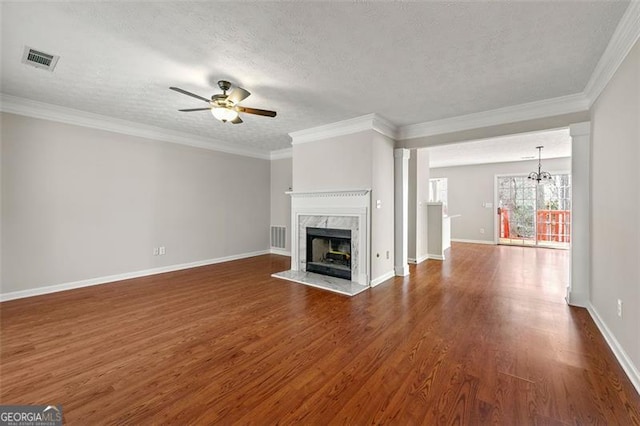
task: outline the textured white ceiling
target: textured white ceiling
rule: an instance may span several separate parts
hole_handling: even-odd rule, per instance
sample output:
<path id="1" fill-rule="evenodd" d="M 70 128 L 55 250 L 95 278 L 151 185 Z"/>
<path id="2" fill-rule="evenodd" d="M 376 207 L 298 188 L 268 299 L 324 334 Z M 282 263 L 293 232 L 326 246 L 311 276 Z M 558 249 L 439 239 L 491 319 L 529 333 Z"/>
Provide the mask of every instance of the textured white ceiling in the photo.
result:
<path id="1" fill-rule="evenodd" d="M 3 93 L 220 140 L 250 149 L 271 150 L 289 147 L 288 133 L 375 112 L 401 126 L 582 92 L 628 3 L 615 1 L 389 2 L 145 2 L 2 2 L 1 89 Z M 245 124 L 235 126 L 215 121 L 208 112 L 180 113 L 176 109 L 202 106 L 199 101 L 168 90 L 168 86 L 177 86 L 207 97 L 218 92 L 216 80 L 227 78 L 253 93 L 242 105 L 279 111 L 277 119 L 244 115 Z M 24 45 L 62 56 L 53 74 L 20 63 Z"/>
<path id="2" fill-rule="evenodd" d="M 571 137 L 568 129 L 554 130 L 515 135 L 439 146 L 432 148 L 428 148 L 430 167 L 442 167 L 530 160 L 538 160 L 538 153 L 537 146 L 543 146 L 542 159 L 558 158 L 571 156 Z"/>

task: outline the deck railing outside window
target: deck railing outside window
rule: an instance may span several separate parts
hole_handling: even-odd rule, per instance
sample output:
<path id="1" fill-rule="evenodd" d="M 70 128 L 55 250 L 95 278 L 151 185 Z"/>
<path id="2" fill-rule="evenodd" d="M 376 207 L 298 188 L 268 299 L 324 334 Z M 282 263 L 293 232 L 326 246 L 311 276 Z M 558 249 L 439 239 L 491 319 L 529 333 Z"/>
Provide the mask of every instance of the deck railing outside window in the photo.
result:
<path id="1" fill-rule="evenodd" d="M 538 241 L 543 241 L 562 242 L 569 243 L 571 231 L 571 212 L 568 210 L 538 210 L 536 214 L 536 232 Z M 512 225 L 510 222 L 508 209 L 502 208 L 500 211 L 500 238 L 521 238 L 521 235 L 512 235 L 511 231 Z"/>

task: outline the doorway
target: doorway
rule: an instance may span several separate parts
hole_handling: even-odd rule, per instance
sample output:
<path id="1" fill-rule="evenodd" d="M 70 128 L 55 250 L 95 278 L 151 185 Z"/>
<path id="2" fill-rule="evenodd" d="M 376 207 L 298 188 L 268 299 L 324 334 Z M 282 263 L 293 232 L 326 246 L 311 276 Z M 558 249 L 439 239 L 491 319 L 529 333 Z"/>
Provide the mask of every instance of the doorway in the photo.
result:
<path id="1" fill-rule="evenodd" d="M 571 175 L 567 173 L 557 173 L 548 181 L 541 183 L 528 179 L 528 175 L 502 175 L 496 176 L 496 185 L 495 190 L 497 206 L 498 224 L 496 228 L 498 244 L 569 249 L 571 238 Z"/>

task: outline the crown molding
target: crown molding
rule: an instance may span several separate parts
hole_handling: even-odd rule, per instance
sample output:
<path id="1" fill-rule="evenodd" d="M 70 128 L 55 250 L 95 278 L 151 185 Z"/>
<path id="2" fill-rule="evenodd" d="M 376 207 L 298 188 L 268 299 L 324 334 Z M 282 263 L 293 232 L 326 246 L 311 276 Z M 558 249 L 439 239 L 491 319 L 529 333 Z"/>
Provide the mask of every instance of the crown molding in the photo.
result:
<path id="1" fill-rule="evenodd" d="M 311 142 L 339 136 L 346 135 L 368 130 L 373 130 L 385 136 L 396 139 L 397 135 L 397 128 L 394 124 L 374 113 L 325 125 L 298 131 L 289 133 L 293 145 Z"/>
<path id="2" fill-rule="evenodd" d="M 640 0 L 632 0 L 622 17 L 605 50 L 592 74 L 590 79 L 585 88 L 584 92 L 589 100 L 589 107 L 593 104 L 604 89 L 632 48 L 640 37 Z"/>
<path id="3" fill-rule="evenodd" d="M 243 156 L 268 160 L 271 158 L 269 152 L 239 148 L 229 145 L 222 141 L 137 123 L 51 104 L 41 102 L 0 93 L 0 111 L 15 114 L 69 124 L 155 140 Z"/>
<path id="4" fill-rule="evenodd" d="M 385 136 L 395 140 L 398 136 L 398 126 L 386 119 L 377 114 L 373 114 L 372 129 Z"/>
<path id="5" fill-rule="evenodd" d="M 274 160 L 292 158 L 292 148 L 286 148 L 284 149 L 271 151 L 270 154 L 270 160 Z"/>
<path id="6" fill-rule="evenodd" d="M 398 139 L 402 140 L 448 133 L 505 124 L 514 122 L 532 120 L 551 116 L 585 111 L 589 110 L 589 101 L 584 94 L 580 93 L 517 105 L 460 116 L 427 122 L 404 126 L 399 129 Z"/>

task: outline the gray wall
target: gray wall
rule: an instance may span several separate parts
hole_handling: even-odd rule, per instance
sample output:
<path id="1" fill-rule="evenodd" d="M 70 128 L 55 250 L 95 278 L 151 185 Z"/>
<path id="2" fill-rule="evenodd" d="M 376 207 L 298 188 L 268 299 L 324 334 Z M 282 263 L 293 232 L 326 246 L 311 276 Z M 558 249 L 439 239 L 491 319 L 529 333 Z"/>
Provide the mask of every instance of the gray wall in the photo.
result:
<path id="1" fill-rule="evenodd" d="M 286 233 L 286 246 L 285 251 L 290 252 L 291 240 L 291 197 L 285 193 L 292 187 L 292 159 L 290 158 L 271 160 L 271 183 L 270 222 L 272 226 L 285 226 L 287 230 Z"/>
<path id="2" fill-rule="evenodd" d="M 592 108 L 591 221 L 591 303 L 601 318 L 634 363 L 636 370 L 640 367 L 640 228 L 640 42 L 637 42 Z M 623 301 L 623 318 L 617 316 L 617 298 Z"/>
<path id="3" fill-rule="evenodd" d="M 448 214 L 453 215 L 461 214 L 463 216 L 451 219 L 451 239 L 493 242 L 495 233 L 495 205 L 491 208 L 483 208 L 483 203 L 494 203 L 494 189 L 495 175 L 520 173 L 526 174 L 537 169 L 537 160 L 528 161 L 436 168 L 431 169 L 431 178 L 448 178 Z M 543 169 L 550 172 L 569 172 L 571 168 L 570 158 L 543 160 Z M 483 235 L 480 231 L 481 227 L 486 231 Z"/>
<path id="4" fill-rule="evenodd" d="M 211 259 L 268 249 L 268 239 L 270 191 L 269 185 L 270 161 L 238 156 L 10 114 L 2 114 L 2 293 L 24 290 L 158 267 Z M 152 256 L 153 246 L 166 246 L 166 256 Z"/>
<path id="5" fill-rule="evenodd" d="M 376 132 L 373 132 L 372 151 L 372 245 L 371 249 L 372 257 L 372 278 L 375 279 L 394 270 L 394 162 L 393 151 L 395 141 Z M 376 208 L 376 200 L 381 200 L 381 208 Z"/>
<path id="6" fill-rule="evenodd" d="M 374 131 L 370 130 L 347 135 L 334 137 L 307 143 L 293 145 L 293 191 L 315 191 L 332 190 L 371 189 L 372 181 L 372 139 Z"/>

